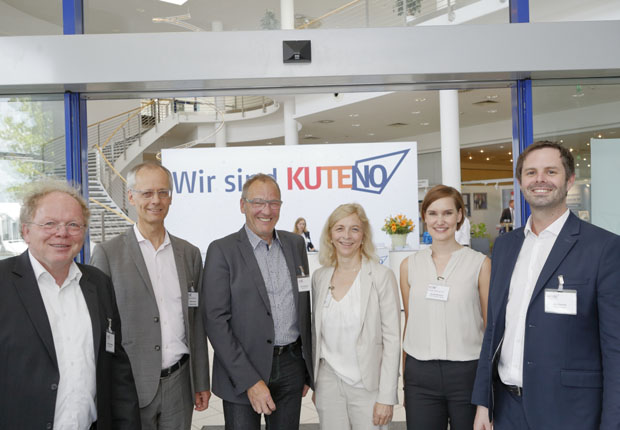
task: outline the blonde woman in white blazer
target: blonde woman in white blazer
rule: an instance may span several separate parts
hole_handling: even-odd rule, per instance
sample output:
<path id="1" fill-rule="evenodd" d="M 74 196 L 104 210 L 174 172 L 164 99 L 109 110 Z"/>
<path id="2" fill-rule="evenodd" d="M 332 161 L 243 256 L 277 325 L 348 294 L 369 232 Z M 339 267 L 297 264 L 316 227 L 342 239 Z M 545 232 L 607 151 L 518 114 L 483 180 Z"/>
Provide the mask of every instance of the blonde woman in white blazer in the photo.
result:
<path id="1" fill-rule="evenodd" d="M 400 307 L 397 283 L 392 271 L 378 263 L 372 241 L 370 226 L 363 208 L 357 204 L 345 204 L 338 207 L 330 216 L 322 232 L 319 259 L 323 267 L 314 272 L 312 280 L 313 314 L 312 318 L 313 358 L 315 373 L 315 401 L 322 430 L 348 430 L 385 429 L 392 418 L 394 405 L 398 402 L 397 390 L 400 356 Z"/>

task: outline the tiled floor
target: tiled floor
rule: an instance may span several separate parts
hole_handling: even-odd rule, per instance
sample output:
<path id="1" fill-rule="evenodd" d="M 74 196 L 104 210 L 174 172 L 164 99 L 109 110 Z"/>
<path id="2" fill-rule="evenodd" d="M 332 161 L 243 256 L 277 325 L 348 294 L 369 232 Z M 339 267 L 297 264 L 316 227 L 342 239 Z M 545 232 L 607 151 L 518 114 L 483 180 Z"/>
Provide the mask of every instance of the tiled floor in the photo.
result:
<path id="1" fill-rule="evenodd" d="M 208 427 L 204 430 L 215 430 L 219 427 L 224 425 L 224 417 L 221 399 L 213 395 L 210 401 L 209 407 L 206 411 L 198 412 L 194 411 L 192 425 L 192 430 L 202 430 L 204 426 Z M 318 423 L 318 417 L 317 412 L 311 400 L 311 392 L 302 400 L 302 408 L 300 422 L 303 424 L 313 424 Z M 394 416 L 393 421 L 398 422 L 405 422 L 405 411 L 402 405 L 402 378 L 399 378 L 399 398 L 400 404 L 395 406 L 394 411 Z M 213 352 L 211 346 L 209 344 L 209 351 L 211 363 Z"/>

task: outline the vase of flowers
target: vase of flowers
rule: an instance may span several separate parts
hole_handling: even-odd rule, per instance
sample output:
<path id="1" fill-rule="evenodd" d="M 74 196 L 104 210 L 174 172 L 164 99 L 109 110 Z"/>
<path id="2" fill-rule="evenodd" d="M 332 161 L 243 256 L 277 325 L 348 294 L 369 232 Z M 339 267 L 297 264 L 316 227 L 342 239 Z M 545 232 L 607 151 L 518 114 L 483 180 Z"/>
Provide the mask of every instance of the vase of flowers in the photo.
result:
<path id="1" fill-rule="evenodd" d="M 414 225 L 412 220 L 401 214 L 394 216 L 391 215 L 385 219 L 385 223 L 381 230 L 384 231 L 391 237 L 393 250 L 406 248 L 406 243 L 407 235 L 414 230 Z"/>

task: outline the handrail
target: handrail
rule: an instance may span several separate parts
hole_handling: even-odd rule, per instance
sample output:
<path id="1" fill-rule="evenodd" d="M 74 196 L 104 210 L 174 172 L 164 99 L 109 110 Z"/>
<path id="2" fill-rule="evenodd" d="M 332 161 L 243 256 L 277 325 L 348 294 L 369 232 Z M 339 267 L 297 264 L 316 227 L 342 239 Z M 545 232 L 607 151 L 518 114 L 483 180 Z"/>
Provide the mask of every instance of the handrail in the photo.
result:
<path id="1" fill-rule="evenodd" d="M 97 200 L 91 197 L 89 197 L 89 201 L 90 201 L 96 204 L 113 213 L 131 223 L 134 224 L 135 222 L 125 214 L 116 210 L 116 209 L 112 208 Z"/>
<path id="2" fill-rule="evenodd" d="M 306 23 L 295 28 L 297 29 L 304 29 L 309 27 L 313 24 L 333 15 L 346 9 L 360 2 L 362 0 L 352 0 L 352 1 L 328 12 L 317 18 L 313 19 L 307 23 Z"/>

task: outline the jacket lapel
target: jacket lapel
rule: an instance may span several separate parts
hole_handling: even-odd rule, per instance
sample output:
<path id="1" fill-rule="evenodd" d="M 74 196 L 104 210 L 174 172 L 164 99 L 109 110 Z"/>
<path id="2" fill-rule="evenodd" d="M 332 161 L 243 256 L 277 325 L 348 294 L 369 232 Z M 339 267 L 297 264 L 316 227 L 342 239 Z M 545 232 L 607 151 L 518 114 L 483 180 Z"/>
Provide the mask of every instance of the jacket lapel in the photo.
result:
<path id="1" fill-rule="evenodd" d="M 524 230 L 521 228 L 504 237 L 507 242 L 504 246 L 505 249 L 500 256 L 494 252 L 492 261 L 494 267 L 498 267 L 497 279 L 493 279 L 492 289 L 497 289 L 498 294 L 495 298 L 496 304 L 493 308 L 501 310 L 495 314 L 496 319 L 495 322 L 503 326 L 505 317 L 505 313 L 512 275 L 521 249 L 524 241 Z"/>
<path id="2" fill-rule="evenodd" d="M 90 316 L 93 334 L 93 340 L 95 359 L 96 363 L 98 359 L 99 347 L 101 340 L 101 320 L 99 312 L 97 289 L 95 285 L 89 281 L 88 273 L 82 270 L 82 268 L 78 265 L 79 269 L 83 273 L 79 283 L 88 309 Z M 111 315 L 104 317 L 112 317 Z"/>
<path id="3" fill-rule="evenodd" d="M 29 316 L 31 321 L 47 350 L 55 366 L 58 367 L 52 333 L 44 303 L 31 265 L 29 259 L 28 251 L 24 251 L 16 260 L 13 272 L 16 275 L 14 283 L 18 294 L 23 303 L 25 309 Z"/>
<path id="4" fill-rule="evenodd" d="M 366 258 L 362 258 L 362 265 L 360 271 L 360 316 L 361 318 L 360 323 L 360 327 L 364 326 L 365 317 L 369 299 L 370 294 L 373 284 L 371 264 Z"/>
<path id="5" fill-rule="evenodd" d="M 153 288 L 143 256 L 138 242 L 134 232 L 133 227 L 130 227 L 125 234 L 125 242 L 134 263 L 140 276 L 147 287 L 147 289 L 153 300 L 156 300 Z"/>
<path id="6" fill-rule="evenodd" d="M 237 236 L 238 243 L 237 244 L 245 266 L 247 268 L 249 277 L 253 280 L 256 287 L 267 309 L 271 311 L 268 295 L 264 281 L 253 250 L 245 231 L 245 227 L 242 227 Z"/>
<path id="7" fill-rule="evenodd" d="M 540 292 L 553 274 L 562 262 L 568 253 L 576 243 L 580 228 L 578 218 L 574 215 L 571 212 L 566 222 L 559 234 L 538 278 L 535 288 L 532 294 L 530 304 Z"/>
<path id="8" fill-rule="evenodd" d="M 293 292 L 295 304 L 295 309 L 299 309 L 299 293 L 297 285 L 297 274 L 294 260 L 293 255 L 293 251 L 291 248 L 291 243 L 289 243 L 285 236 L 280 233 L 278 236 L 287 265 L 291 279 L 291 284 Z"/>
<path id="9" fill-rule="evenodd" d="M 190 340 L 188 310 L 188 289 L 190 286 L 186 270 L 184 247 L 182 247 L 176 237 L 169 234 L 169 236 L 173 252 L 181 294 L 182 302 L 182 307 L 184 319 L 184 324 L 186 332 L 186 338 Z M 192 284 L 191 286 L 196 292 L 199 286 Z"/>

